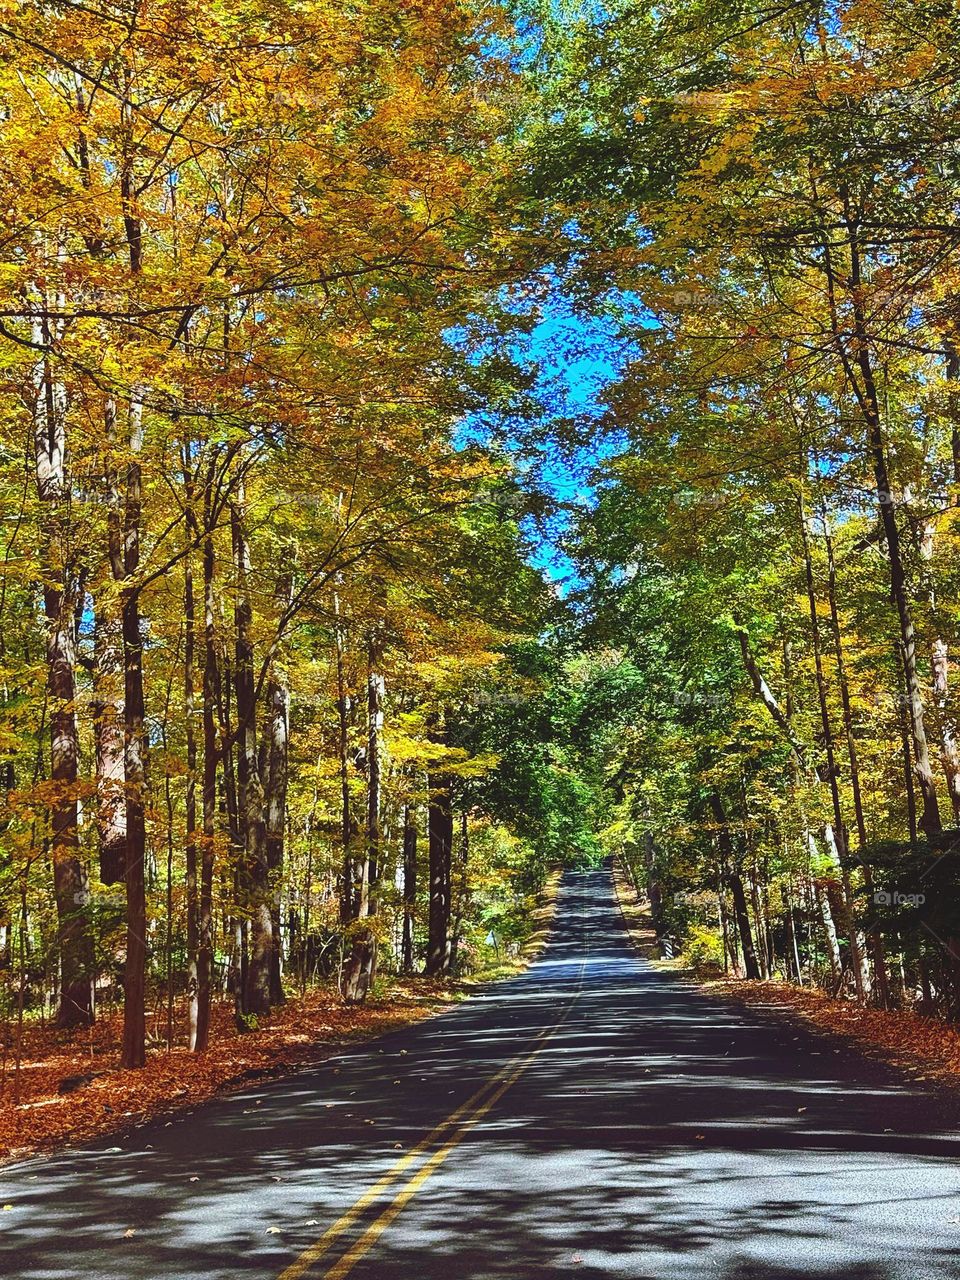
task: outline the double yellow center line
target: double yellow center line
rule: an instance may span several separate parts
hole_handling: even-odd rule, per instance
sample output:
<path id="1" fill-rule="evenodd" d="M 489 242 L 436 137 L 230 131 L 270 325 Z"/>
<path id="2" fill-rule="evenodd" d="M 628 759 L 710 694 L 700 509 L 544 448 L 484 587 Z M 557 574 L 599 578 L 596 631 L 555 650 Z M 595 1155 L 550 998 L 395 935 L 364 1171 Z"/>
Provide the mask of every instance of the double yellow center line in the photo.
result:
<path id="1" fill-rule="evenodd" d="M 567 1020 L 582 989 L 584 961 L 575 993 L 558 1021 L 538 1034 L 531 1049 L 514 1057 L 503 1068 L 397 1161 L 355 1201 L 353 1205 L 281 1273 L 277 1280 L 300 1280 L 311 1268 L 328 1254 L 337 1242 L 391 1186 L 403 1178 L 407 1171 L 423 1157 L 428 1156 L 367 1228 L 323 1273 L 323 1280 L 341 1280 L 348 1275 L 466 1135 L 489 1111 L 540 1054 L 549 1040 Z"/>

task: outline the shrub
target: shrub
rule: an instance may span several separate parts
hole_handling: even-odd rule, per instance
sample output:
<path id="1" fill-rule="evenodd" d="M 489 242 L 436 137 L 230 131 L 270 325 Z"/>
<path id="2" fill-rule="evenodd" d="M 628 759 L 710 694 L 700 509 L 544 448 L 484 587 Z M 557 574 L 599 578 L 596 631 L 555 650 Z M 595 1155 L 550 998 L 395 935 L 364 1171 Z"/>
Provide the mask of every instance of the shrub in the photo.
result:
<path id="1" fill-rule="evenodd" d="M 692 925 L 685 939 L 681 957 L 682 961 L 700 975 L 716 975 L 722 972 L 724 959 L 722 943 L 718 935 L 710 929 L 700 925 Z"/>

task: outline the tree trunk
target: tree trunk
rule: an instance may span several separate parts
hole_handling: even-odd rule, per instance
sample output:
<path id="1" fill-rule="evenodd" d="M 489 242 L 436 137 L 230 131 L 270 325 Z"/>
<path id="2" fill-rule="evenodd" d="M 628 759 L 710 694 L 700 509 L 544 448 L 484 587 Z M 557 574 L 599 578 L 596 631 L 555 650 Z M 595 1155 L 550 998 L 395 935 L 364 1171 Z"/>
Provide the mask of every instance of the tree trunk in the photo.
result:
<path id="1" fill-rule="evenodd" d="M 366 847 L 360 870 L 358 922 L 374 919 L 378 913 L 378 888 L 381 858 L 381 793 L 384 678 L 380 669 L 381 655 L 378 639 L 373 635 L 368 643 L 367 710 L 367 800 Z M 369 993 L 376 971 L 378 943 L 375 927 L 361 927 L 355 934 L 343 979 L 343 991 L 348 1000 L 356 1002 L 363 1001 Z"/>
<path id="2" fill-rule="evenodd" d="M 85 912 L 89 896 L 86 868 L 79 855 L 77 788 L 79 744 L 75 711 L 74 614 L 66 591 L 46 587 L 44 597 L 49 630 L 47 649 L 51 755 L 51 780 L 55 788 L 51 809 L 51 851 L 58 922 L 58 947 L 60 963 L 60 1002 L 56 1022 L 60 1028 L 91 1024 L 94 1014 L 94 966 L 93 947 Z"/>
<path id="3" fill-rule="evenodd" d="M 907 709 L 914 753 L 914 768 L 920 801 L 919 825 L 927 836 L 938 834 L 942 829 L 936 786 L 930 761 L 916 657 L 916 639 L 908 601 L 905 572 L 903 568 L 893 502 L 891 498 L 880 503 L 889 558 L 892 589 L 900 623 L 902 655 L 907 697 Z M 889 493 L 889 479 L 878 423 L 873 438 L 875 472 L 878 491 Z"/>
<path id="4" fill-rule="evenodd" d="M 428 944 L 425 971 L 428 976 L 441 976 L 447 974 L 449 966 L 449 933 L 451 862 L 453 837 L 453 820 L 449 778 L 443 775 L 431 775 L 427 781 L 430 796 L 428 809 L 429 887 Z"/>
<path id="5" fill-rule="evenodd" d="M 231 526 L 236 588 L 234 611 L 235 639 L 234 685 L 236 705 L 237 769 L 238 806 L 244 857 L 241 878 L 241 901 L 249 913 L 250 951 L 243 989 L 242 1008 L 244 1013 L 264 1017 L 271 1008 L 271 977 L 274 947 L 273 922 L 264 813 L 264 794 L 257 753 L 257 719 L 252 608 L 248 584 L 250 567 L 249 552 L 244 525 L 244 500 L 242 487 L 238 487 L 238 498 L 231 505 Z"/>
<path id="6" fill-rule="evenodd" d="M 929 627 L 932 633 L 930 644 L 930 664 L 935 724 L 939 732 L 941 747 L 941 759 L 954 821 L 960 820 L 960 750 L 957 743 L 955 722 L 951 712 L 949 694 L 949 648 L 944 633 L 947 622 L 939 605 L 934 577 L 931 568 L 934 557 L 937 520 L 933 517 L 922 521 L 917 542 L 920 565 L 920 575 L 929 607 Z M 954 453 L 954 466 L 958 459 Z"/>
<path id="7" fill-rule="evenodd" d="M 825 509 L 821 504 L 820 515 L 827 558 L 827 587 L 839 689 L 841 697 L 844 731 L 848 757 L 859 853 L 866 846 L 867 838 L 858 755 L 853 730 L 853 715 L 842 640 L 842 633 L 837 598 L 836 567 L 832 541 Z M 868 938 L 873 967 L 872 989 L 876 1000 L 882 1008 L 888 1008 L 890 1003 L 889 986 L 882 934 L 876 929 L 869 931 Z M 868 892 L 872 892 L 873 884 L 870 867 L 863 863 L 864 882 Z"/>
<path id="8" fill-rule="evenodd" d="M 794 964 L 798 984 L 803 986 L 803 977 L 799 951 L 796 926 L 791 896 L 785 889 L 784 894 L 784 905 L 787 922 L 788 940 L 788 949 Z"/>
<path id="9" fill-rule="evenodd" d="M 746 878 L 750 888 L 749 903 L 752 908 L 754 926 L 753 933 L 755 940 L 755 946 L 761 979 L 765 981 L 771 977 L 770 960 L 766 938 L 764 917 L 762 909 L 760 892 L 755 871 Z"/>
<path id="10" fill-rule="evenodd" d="M 345 678 L 344 659 L 344 634 L 340 619 L 339 595 L 334 592 L 335 635 L 338 725 L 338 758 L 341 800 L 341 867 L 339 904 L 341 925 L 346 925 L 355 917 L 358 905 L 354 888 L 353 851 L 353 823 L 351 807 L 349 777 L 349 725 L 350 707 Z"/>
<path id="11" fill-rule="evenodd" d="M 416 896 L 417 888 L 417 849 L 418 835 L 413 807 L 408 804 L 404 810 L 403 833 L 403 924 L 401 950 L 401 972 L 406 975 L 412 974 L 414 967 Z"/>
<path id="12" fill-rule="evenodd" d="M 906 801 L 909 839 L 913 849 L 917 846 L 919 837 L 917 814 L 915 779 L 911 750 L 909 719 L 904 706 L 904 698 L 900 697 L 897 702 L 904 776 L 904 790 Z M 896 648 L 900 663 L 901 675 L 903 672 L 903 646 L 898 644 Z"/>
<path id="13" fill-rule="evenodd" d="M 273 932 L 274 943 L 271 972 L 271 999 L 274 1006 L 283 1002 L 280 914 L 278 892 L 283 873 L 288 764 L 289 716 L 289 692 L 277 668 L 272 668 L 267 687 L 267 717 L 264 734 L 266 750 L 265 791 L 266 851 L 268 872 L 272 894 Z"/>
<path id="14" fill-rule="evenodd" d="M 960 754 L 949 696 L 949 652 L 947 642 L 937 635 L 932 641 L 931 654 L 932 690 L 937 709 L 942 747 L 942 761 L 955 823 L 960 823 Z"/>
<path id="15" fill-rule="evenodd" d="M 662 892 L 656 864 L 656 849 L 652 830 L 646 830 L 643 837 L 645 885 L 650 908 L 651 917 L 656 935 L 660 958 L 669 958 L 671 946 L 666 934 L 662 901 Z"/>
<path id="16" fill-rule="evenodd" d="M 208 1048 L 211 1016 L 213 947 L 213 905 L 212 901 L 217 807 L 217 768 L 220 749 L 217 740 L 217 706 L 220 681 L 216 644 L 215 583 L 216 560 L 212 531 L 211 495 L 208 488 L 204 503 L 203 590 L 204 624 L 204 648 L 202 725 L 203 743 L 202 816 L 203 829 L 200 844 L 200 875 L 197 924 L 197 984 L 194 1050 L 201 1053 Z"/>
<path id="17" fill-rule="evenodd" d="M 718 794 L 711 793 L 709 801 L 717 826 L 717 839 L 734 903 L 734 915 L 738 929 L 746 979 L 760 980 L 760 969 L 751 932 L 747 899 L 741 874 L 734 855 L 733 846 L 722 802 Z"/>
<path id="18" fill-rule="evenodd" d="M 187 765 L 185 800 L 185 823 L 186 827 L 185 856 L 188 1032 L 188 1046 L 191 1051 L 196 1049 L 198 1025 L 198 977 L 199 973 L 198 954 L 199 919 L 198 884 L 197 740 L 194 722 L 195 688 L 196 603 L 194 585 L 192 550 L 188 550 L 184 562 L 184 628 L 183 710 L 185 726 Z M 198 524 L 192 505 L 194 495 L 192 481 L 188 478 L 186 498 L 188 536 L 191 546 L 195 545 L 198 533 Z M 189 457 L 184 449 L 184 465 L 189 478 Z"/>
<path id="19" fill-rule="evenodd" d="M 455 975 L 458 971 L 458 955 L 461 942 L 463 924 L 469 901 L 469 842 L 468 815 L 464 810 L 460 816 L 460 839 L 458 883 L 451 930 L 449 969 Z"/>
<path id="20" fill-rule="evenodd" d="M 838 938 L 832 911 L 827 893 L 823 885 L 815 882 L 814 889 L 823 923 L 832 975 L 835 985 L 840 985 L 842 974 L 842 966 Z"/>
<path id="21" fill-rule="evenodd" d="M 759 981 L 761 975 L 751 932 L 746 894 L 740 873 L 731 866 L 728 872 L 728 878 L 734 903 L 734 913 L 739 935 L 741 951 L 743 957 L 745 978 Z"/>
<path id="22" fill-rule="evenodd" d="M 47 357 L 37 364 L 35 376 L 36 401 L 34 411 L 35 472 L 44 552 L 43 608 L 46 626 L 47 693 L 50 719 L 51 851 L 57 912 L 57 937 L 60 967 L 60 999 L 56 1022 L 62 1029 L 91 1023 L 93 1019 L 94 954 L 85 908 L 88 897 L 87 873 L 80 856 L 78 829 L 78 799 L 79 739 L 76 715 L 75 635 L 76 617 L 76 577 L 69 553 L 68 501 L 65 455 L 66 431 L 66 398 L 63 386 L 54 379 Z M 52 337 L 46 321 L 34 324 L 33 340 L 36 346 L 49 349 Z"/>
<path id="23" fill-rule="evenodd" d="M 860 381 L 853 380 L 853 389 L 866 424 L 868 450 L 873 467 L 879 512 L 887 548 L 891 591 L 899 622 L 910 729 L 914 752 L 915 771 L 921 804 L 920 826 L 928 837 L 942 831 L 936 786 L 930 760 L 916 656 L 916 639 L 910 606 L 907 579 L 902 556 L 896 504 L 889 472 L 878 393 L 875 379 L 862 297 L 862 279 L 857 224 L 846 207 L 846 225 L 850 254 L 850 294 L 853 312 L 854 361 L 860 374 Z"/>
<path id="24" fill-rule="evenodd" d="M 134 580 L 139 570 L 140 552 L 141 496 L 142 398 L 136 390 L 130 396 L 128 444 L 129 456 L 126 471 L 123 523 L 123 573 L 121 594 L 124 659 L 124 749 L 127 843 L 125 872 L 127 927 L 124 984 L 124 1028 L 121 1064 L 126 1068 L 141 1067 L 145 1062 L 145 1022 L 147 930 L 145 884 L 146 840 L 145 807 L 145 706 L 143 672 L 143 650 L 138 589 Z"/>
<path id="25" fill-rule="evenodd" d="M 100 855 L 100 878 L 104 884 L 122 883 L 125 875 L 126 819 L 124 753 L 123 654 L 122 627 L 118 618 L 99 611 L 95 620 L 94 643 L 94 702 L 93 706 L 97 800 L 97 821 Z"/>
<path id="26" fill-rule="evenodd" d="M 840 798 L 832 721 L 829 712 L 823 664 L 819 620 L 805 511 L 801 500 L 799 504 L 799 516 L 804 557 L 805 579 L 811 625 L 811 638 L 814 661 L 815 678 L 826 759 L 826 764 L 834 822 L 833 827 L 838 853 L 838 863 L 844 895 L 845 914 L 849 922 L 848 941 L 856 991 L 859 1000 L 869 993 L 869 975 L 865 973 L 864 959 L 857 932 L 847 853 L 847 834 Z"/>

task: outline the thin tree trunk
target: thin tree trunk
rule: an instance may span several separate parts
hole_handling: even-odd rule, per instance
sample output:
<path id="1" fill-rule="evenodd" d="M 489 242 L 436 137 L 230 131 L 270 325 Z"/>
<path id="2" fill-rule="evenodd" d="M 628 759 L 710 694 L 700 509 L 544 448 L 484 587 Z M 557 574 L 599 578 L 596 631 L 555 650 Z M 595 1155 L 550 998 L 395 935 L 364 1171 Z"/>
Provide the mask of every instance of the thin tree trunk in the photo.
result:
<path id="1" fill-rule="evenodd" d="M 914 753 L 915 771 L 921 804 L 920 825 L 927 837 L 938 834 L 942 829 L 936 785 L 930 760 L 917 662 L 915 633 L 910 606 L 908 586 L 902 555 L 896 503 L 889 472 L 880 407 L 862 298 L 862 279 L 858 228 L 849 208 L 845 192 L 845 215 L 850 258 L 850 295 L 853 313 L 854 360 L 861 379 L 852 379 L 853 389 L 866 424 L 868 449 L 873 467 L 880 518 L 887 547 L 890 584 L 899 622 L 910 729 Z M 847 356 L 848 375 L 852 370 Z"/>
<path id="2" fill-rule="evenodd" d="M 656 859 L 656 849 L 653 832 L 648 829 L 643 834 L 645 885 L 652 921 L 656 935 L 659 954 L 663 958 L 670 958 L 671 944 L 666 935 L 662 902 L 662 893 Z"/>
<path id="3" fill-rule="evenodd" d="M 903 697 L 897 699 L 904 777 L 904 787 L 906 800 L 909 837 L 912 849 L 917 847 L 919 837 L 915 783 L 915 774 L 912 761 L 909 719 L 905 711 Z M 901 674 L 903 674 L 903 646 L 898 644 L 896 648 L 899 659 Z"/>
<path id="4" fill-rule="evenodd" d="M 825 506 L 821 503 L 820 516 L 827 559 L 827 585 L 834 649 L 848 758 L 859 853 L 860 857 L 867 843 L 867 837 L 858 754 L 854 737 L 852 706 L 843 649 L 841 624 L 838 605 L 836 567 L 832 537 L 830 533 Z M 868 938 L 873 967 L 873 991 L 878 1004 L 885 1009 L 891 1004 L 883 938 L 878 929 L 869 931 Z M 872 871 L 866 863 L 862 863 L 866 889 L 870 895 L 873 888 Z"/>
<path id="5" fill-rule="evenodd" d="M 271 976 L 273 961 L 274 940 L 264 810 L 264 792 L 259 767 L 257 745 L 256 691 L 254 665 L 253 618 L 249 587 L 250 558 L 244 525 L 244 500 L 242 488 L 238 486 L 237 500 L 231 504 L 231 524 L 236 590 L 234 610 L 235 640 L 235 661 L 234 680 L 237 726 L 237 778 L 240 825 L 244 852 L 241 900 L 249 911 L 250 951 L 243 989 L 242 1012 L 258 1016 L 265 1016 L 271 1008 Z"/>
<path id="6" fill-rule="evenodd" d="M 203 564 L 204 648 L 202 725 L 203 745 L 202 817 L 203 829 L 200 845 L 200 880 L 198 898 L 197 939 L 197 979 L 195 1051 L 202 1052 L 208 1048 L 211 1016 L 213 965 L 213 884 L 216 830 L 217 792 L 217 768 L 220 751 L 217 740 L 217 711 L 220 682 L 216 644 L 215 575 L 216 565 L 211 506 L 212 497 L 208 488 L 205 494 Z"/>
<path id="7" fill-rule="evenodd" d="M 174 1017 L 173 965 L 172 939 L 173 935 L 173 875 L 174 853 L 174 802 L 169 772 L 165 777 L 164 782 L 167 828 L 165 903 L 166 912 L 165 947 L 166 990 L 167 999 L 166 1020 L 166 1043 L 168 1053 L 172 1050 Z"/>
<path id="8" fill-rule="evenodd" d="M 458 971 L 458 957 L 462 936 L 463 923 L 468 908 L 469 896 L 469 841 L 468 816 L 465 810 L 460 814 L 460 838 L 458 883 L 451 930 L 449 969 L 455 975 Z"/>
<path id="9" fill-rule="evenodd" d="M 136 389 L 130 397 L 128 441 L 129 457 L 126 468 L 123 532 L 121 607 L 124 660 L 124 750 L 127 844 L 125 874 L 127 919 L 126 952 L 124 979 L 124 1021 L 122 1063 L 125 1068 L 141 1067 L 145 1064 L 146 928 L 145 866 L 146 862 L 145 785 L 145 706 L 143 672 L 143 648 L 138 589 L 135 582 L 140 562 L 141 491 L 142 397 Z"/>
<path id="10" fill-rule="evenodd" d="M 60 1002 L 56 1020 L 59 1027 L 68 1028 L 93 1022 L 94 950 L 85 911 L 89 895 L 86 869 L 80 857 L 77 795 L 79 743 L 75 710 L 75 681 L 74 612 L 65 590 L 47 587 L 43 592 L 48 624 L 47 655 L 51 753 L 51 780 L 55 788 L 51 809 L 51 851 L 58 922 L 57 936 L 60 965 Z"/>
<path id="11" fill-rule="evenodd" d="M 404 809 L 403 830 L 403 924 L 401 948 L 401 972 L 407 975 L 412 974 L 414 966 L 416 894 L 417 890 L 417 850 L 418 834 L 413 806 L 407 804 Z"/>
<path id="12" fill-rule="evenodd" d="M 803 986 L 803 977 L 799 951 L 793 904 L 791 894 L 784 890 L 784 903 L 787 922 L 789 948 L 795 967 L 798 984 Z"/>
<path id="13" fill-rule="evenodd" d="M 856 991 L 859 1000 L 869 993 L 869 976 L 865 974 L 864 960 L 857 932 L 847 853 L 847 834 L 840 798 L 832 721 L 829 712 L 823 663 L 819 620 L 805 511 L 801 500 L 799 504 L 799 517 L 804 558 L 806 588 L 811 625 L 811 636 L 818 701 L 826 758 L 826 763 L 834 822 L 833 827 L 837 847 L 839 867 L 845 902 L 845 914 L 849 921 L 848 941 Z"/>
<path id="14" fill-rule="evenodd" d="M 750 888 L 749 902 L 753 912 L 754 934 L 756 941 L 756 951 L 761 979 L 765 981 L 771 977 L 768 953 L 765 943 L 764 921 L 761 908 L 760 897 L 756 875 L 752 875 L 747 878 Z"/>
<path id="15" fill-rule="evenodd" d="M 188 551 L 184 561 L 184 604 L 185 628 L 183 683 L 183 706 L 185 725 L 187 768 L 185 800 L 185 822 L 186 826 L 185 859 L 188 1029 L 188 1046 L 191 1051 L 197 1048 L 199 971 L 198 943 L 199 933 L 197 775 L 198 756 L 196 732 L 194 723 L 195 687 L 196 604 L 194 584 L 192 551 Z M 190 546 L 196 545 L 199 529 L 193 506 L 194 493 L 188 454 L 184 449 L 184 467 L 188 477 L 186 494 L 187 530 Z"/>
<path id="16" fill-rule="evenodd" d="M 345 678 L 344 649 L 344 635 L 340 617 L 339 595 L 335 592 L 334 597 L 338 730 L 338 759 L 341 797 L 341 843 L 340 920 L 342 925 L 346 925 L 356 916 L 357 904 L 354 888 L 353 853 L 353 823 L 351 807 L 349 777 L 349 718 L 350 710 Z"/>
<path id="17" fill-rule="evenodd" d="M 947 643 L 941 636 L 935 636 L 931 645 L 932 692 L 936 703 L 942 746 L 942 759 L 954 820 L 960 823 L 960 753 L 950 704 L 949 681 L 949 651 Z"/>
<path id="18" fill-rule="evenodd" d="M 384 679 L 381 669 L 381 653 L 377 636 L 371 636 L 368 644 L 367 708 L 367 796 L 366 851 L 360 869 L 358 922 L 375 919 L 378 913 L 378 889 L 381 867 L 381 810 Z M 359 928 L 353 940 L 343 979 L 343 991 L 349 1001 L 362 1001 L 368 996 L 376 971 L 378 944 L 376 926 Z"/>
<path id="19" fill-rule="evenodd" d="M 274 1006 L 283 1002 L 280 912 L 278 901 L 278 889 L 283 872 L 288 766 L 289 714 L 289 693 L 278 669 L 274 667 L 271 671 L 266 693 L 267 719 L 265 730 L 266 760 L 265 799 L 266 855 L 272 898 L 274 944 L 271 971 L 271 998 Z"/>
<path id="20" fill-rule="evenodd" d="M 449 777 L 433 774 L 428 778 L 429 802 L 428 813 L 429 883 L 428 944 L 425 971 L 429 976 L 442 976 L 448 972 L 449 947 L 450 888 L 453 824 Z"/>
<path id="21" fill-rule="evenodd" d="M 750 927 L 747 900 L 742 878 L 735 856 L 722 800 L 717 793 L 711 793 L 709 801 L 717 826 L 717 838 L 734 903 L 734 915 L 738 929 L 746 979 L 760 980 L 760 969 Z"/>
<path id="22" fill-rule="evenodd" d="M 723 969 L 725 975 L 729 974 L 734 960 L 730 937 L 730 924 L 726 907 L 723 888 L 723 878 L 721 877 L 717 886 L 717 896 L 718 916 L 723 947 Z"/>
<path id="23" fill-rule="evenodd" d="M 124 667 L 124 756 L 127 842 L 125 865 L 126 909 L 126 954 L 124 976 L 124 1023 L 121 1062 L 125 1068 L 137 1068 L 145 1064 L 146 936 L 146 763 L 145 704 L 139 588 L 136 579 L 139 572 L 142 502 L 143 389 L 135 386 L 129 395 L 122 528 L 118 504 L 114 502 L 110 530 L 110 556 L 114 577 L 120 586 L 121 621 Z M 130 276 L 135 279 L 141 274 L 143 242 L 141 226 L 135 210 L 133 111 L 128 95 L 130 74 L 127 69 L 121 112 L 124 155 L 120 168 L 119 181 Z"/>

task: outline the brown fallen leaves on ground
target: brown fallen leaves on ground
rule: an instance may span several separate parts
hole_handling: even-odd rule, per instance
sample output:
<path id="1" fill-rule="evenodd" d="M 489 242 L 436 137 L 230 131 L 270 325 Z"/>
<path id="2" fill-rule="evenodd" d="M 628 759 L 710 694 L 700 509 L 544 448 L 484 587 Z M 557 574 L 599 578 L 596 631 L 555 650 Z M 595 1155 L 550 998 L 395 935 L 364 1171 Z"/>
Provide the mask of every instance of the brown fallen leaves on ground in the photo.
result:
<path id="1" fill-rule="evenodd" d="M 956 1085 L 960 1082 L 960 1031 L 939 1020 L 903 1010 L 886 1011 L 859 1005 L 852 1001 L 835 998 L 823 992 L 780 981 L 722 980 L 703 984 L 708 990 L 757 1006 L 771 1007 L 800 1015 L 820 1029 L 844 1037 L 861 1049 L 904 1067 L 920 1079 L 933 1079 Z"/>
<path id="2" fill-rule="evenodd" d="M 560 870 L 551 871 L 531 912 L 530 935 L 517 955 L 465 982 L 446 983 L 420 978 L 393 980 L 386 998 L 372 1000 L 361 1006 L 347 1005 L 332 988 L 323 988 L 290 1000 L 255 1031 L 237 1031 L 231 1001 L 214 1006 L 210 1050 L 197 1056 L 186 1049 L 182 1002 L 178 1002 L 175 1046 L 169 1053 L 162 1042 L 149 1049 L 146 1067 L 135 1072 L 118 1068 L 123 1019 L 119 1012 L 101 1015 L 93 1028 L 67 1033 L 31 1025 L 24 1030 L 19 1081 L 15 1081 L 11 1030 L 6 1028 L 6 1051 L 0 1064 L 0 1163 L 94 1137 L 126 1130 L 153 1117 L 198 1103 L 233 1085 L 238 1087 L 262 1076 L 280 1075 L 300 1065 L 322 1061 L 344 1044 L 373 1037 L 430 1016 L 463 997 L 476 983 L 521 972 L 546 944 L 555 914 Z M 148 1022 L 155 1041 L 165 1041 L 165 1011 Z M 76 1082 L 78 1077 L 87 1077 L 68 1092 L 60 1092 L 65 1082 Z"/>
<path id="3" fill-rule="evenodd" d="M 448 1005 L 453 995 L 437 983 L 415 979 L 392 986 L 389 996 L 360 1006 L 347 1005 L 335 992 L 325 988 L 291 1000 L 253 1032 L 239 1032 L 234 1025 L 232 1003 L 215 1006 L 210 1050 L 198 1056 L 177 1043 L 169 1053 L 164 1045 L 150 1049 L 145 1068 L 131 1071 L 119 1069 L 120 1013 L 104 1015 L 93 1028 L 67 1034 L 39 1026 L 25 1029 L 19 1081 L 19 1103 L 15 1103 L 13 1053 L 7 1052 L 0 1089 L 0 1162 L 100 1135 L 121 1132 L 159 1114 L 207 1099 L 231 1084 L 245 1084 L 261 1075 L 278 1075 L 301 1064 L 320 1061 L 348 1042 L 370 1038 L 426 1017 Z M 93 1076 L 67 1093 L 60 1093 L 64 1081 Z"/>
<path id="4" fill-rule="evenodd" d="M 783 981 L 750 981 L 739 979 L 722 979 L 697 983 L 705 990 L 755 1006 L 775 1009 L 801 1016 L 821 1030 L 841 1036 L 861 1050 L 905 1068 L 916 1078 L 935 1080 L 955 1086 L 960 1084 L 960 1030 L 936 1019 L 905 1010 L 880 1010 L 833 997 L 822 991 Z M 663 969 L 678 970 L 678 962 L 658 960 L 649 904 L 639 897 L 619 860 L 614 861 L 614 880 L 625 926 L 636 948 Z"/>

